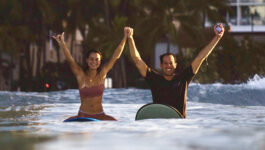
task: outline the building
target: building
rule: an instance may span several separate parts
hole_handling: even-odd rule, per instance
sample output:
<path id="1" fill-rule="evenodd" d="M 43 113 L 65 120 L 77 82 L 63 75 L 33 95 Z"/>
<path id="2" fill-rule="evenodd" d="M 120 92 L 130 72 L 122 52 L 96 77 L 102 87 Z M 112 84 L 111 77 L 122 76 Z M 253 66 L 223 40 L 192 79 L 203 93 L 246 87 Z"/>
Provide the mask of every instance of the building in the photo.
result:
<path id="1" fill-rule="evenodd" d="M 225 13 L 226 20 L 230 26 L 231 28 L 230 32 L 238 39 L 240 40 L 245 35 L 251 35 L 254 39 L 265 41 L 265 0 L 230 0 L 229 7 L 230 5 L 230 11 Z M 205 25 L 206 26 L 211 26 L 211 24 L 206 18 Z"/>
<path id="2" fill-rule="evenodd" d="M 230 3 L 230 7 L 232 11 L 230 13 L 226 13 L 226 17 L 227 21 L 232 27 L 232 28 L 231 32 L 236 33 L 253 33 L 251 32 L 258 33 L 265 33 L 265 0 L 231 0 Z"/>

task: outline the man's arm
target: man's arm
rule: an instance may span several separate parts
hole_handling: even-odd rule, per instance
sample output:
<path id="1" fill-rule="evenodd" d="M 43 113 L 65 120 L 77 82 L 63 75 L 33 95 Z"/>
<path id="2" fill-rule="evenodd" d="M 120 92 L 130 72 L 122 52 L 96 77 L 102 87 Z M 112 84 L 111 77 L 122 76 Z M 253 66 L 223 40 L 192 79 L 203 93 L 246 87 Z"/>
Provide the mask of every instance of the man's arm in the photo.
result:
<path id="1" fill-rule="evenodd" d="M 146 77 L 146 74 L 148 66 L 145 63 L 141 58 L 139 52 L 137 51 L 133 37 L 133 30 L 134 29 L 130 28 L 128 30 L 128 35 L 129 47 L 131 56 L 133 60 L 141 75 L 141 76 Z"/>
<path id="2" fill-rule="evenodd" d="M 197 73 L 202 63 L 209 55 L 213 50 L 216 45 L 219 41 L 223 35 L 224 33 L 224 29 L 222 25 L 218 25 L 221 27 L 222 30 L 219 34 L 216 30 L 214 26 L 214 31 L 216 35 L 215 36 L 208 45 L 205 46 L 207 47 L 204 47 L 193 61 L 192 64 L 192 69 L 194 74 L 198 74 Z"/>

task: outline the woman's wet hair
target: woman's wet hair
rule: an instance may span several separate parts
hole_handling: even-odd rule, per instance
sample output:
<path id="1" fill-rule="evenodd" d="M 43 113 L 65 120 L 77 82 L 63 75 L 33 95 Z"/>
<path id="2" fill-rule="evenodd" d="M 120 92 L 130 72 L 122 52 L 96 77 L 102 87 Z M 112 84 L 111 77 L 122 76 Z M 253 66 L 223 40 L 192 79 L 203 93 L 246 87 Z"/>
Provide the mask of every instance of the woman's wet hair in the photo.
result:
<path id="1" fill-rule="evenodd" d="M 90 57 L 89 56 L 93 53 L 96 53 L 100 55 L 100 61 L 102 61 L 103 56 L 101 52 L 98 50 L 91 49 L 93 50 L 89 50 L 86 54 L 85 60 L 84 63 L 84 71 L 87 71 L 89 68 L 86 62 L 86 59 Z M 99 71 L 101 67 L 101 64 L 97 70 Z"/>
<path id="2" fill-rule="evenodd" d="M 91 53 L 98 53 L 100 56 L 101 61 L 102 59 L 102 53 L 98 50 L 96 50 L 92 49 L 94 50 L 89 50 L 86 54 L 86 58 L 88 58 L 89 57 Z"/>
<path id="3" fill-rule="evenodd" d="M 161 55 L 160 56 L 160 62 L 162 65 L 163 59 L 165 56 L 170 56 L 171 54 L 174 58 L 175 62 L 177 62 L 177 60 L 176 56 L 172 53 L 165 53 Z"/>

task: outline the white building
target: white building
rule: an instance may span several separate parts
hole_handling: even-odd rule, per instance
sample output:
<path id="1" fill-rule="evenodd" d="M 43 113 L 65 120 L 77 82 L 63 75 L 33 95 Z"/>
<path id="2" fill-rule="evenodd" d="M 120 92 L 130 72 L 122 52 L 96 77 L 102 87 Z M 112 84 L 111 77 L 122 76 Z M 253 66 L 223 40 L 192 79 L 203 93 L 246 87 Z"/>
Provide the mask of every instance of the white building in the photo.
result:
<path id="1" fill-rule="evenodd" d="M 226 19 L 230 26 L 232 27 L 231 30 L 232 33 L 265 33 L 265 0 L 230 0 L 230 11 L 225 14 L 226 15 Z M 207 20 L 206 19 L 205 26 L 209 26 L 212 24 Z"/>

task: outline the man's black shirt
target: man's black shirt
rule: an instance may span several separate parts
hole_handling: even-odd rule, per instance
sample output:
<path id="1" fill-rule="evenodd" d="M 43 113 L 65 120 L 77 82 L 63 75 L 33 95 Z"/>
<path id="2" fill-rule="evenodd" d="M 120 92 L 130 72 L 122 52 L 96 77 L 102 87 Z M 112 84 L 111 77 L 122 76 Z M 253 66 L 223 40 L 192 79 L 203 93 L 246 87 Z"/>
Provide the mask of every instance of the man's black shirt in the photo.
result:
<path id="1" fill-rule="evenodd" d="M 147 69 L 147 73 L 145 79 L 151 88 L 152 95 L 154 104 L 155 103 L 166 104 L 170 105 L 174 107 L 182 114 L 185 119 L 186 115 L 186 101 L 188 85 L 194 76 L 194 74 L 192 70 L 192 66 L 190 66 L 185 69 L 181 71 L 176 72 L 176 75 L 174 75 L 173 79 L 169 81 L 164 78 L 161 74 L 149 68 Z"/>

